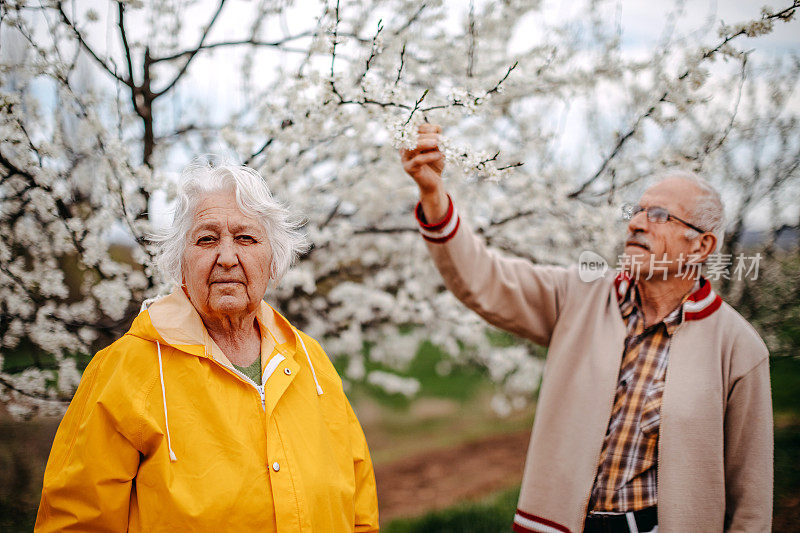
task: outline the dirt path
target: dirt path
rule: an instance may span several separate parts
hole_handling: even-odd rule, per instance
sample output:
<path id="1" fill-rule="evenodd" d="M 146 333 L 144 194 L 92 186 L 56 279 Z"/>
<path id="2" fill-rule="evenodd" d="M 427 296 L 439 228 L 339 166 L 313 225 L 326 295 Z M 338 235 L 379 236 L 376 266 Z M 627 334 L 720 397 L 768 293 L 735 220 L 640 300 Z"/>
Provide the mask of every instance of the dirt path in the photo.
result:
<path id="1" fill-rule="evenodd" d="M 529 431 L 493 436 L 446 449 L 430 451 L 375 467 L 378 490 L 380 514 L 383 523 L 400 516 L 415 516 L 431 510 L 445 508 L 462 501 L 482 499 L 494 492 L 518 485 L 521 481 L 525 455 L 530 435 Z"/>

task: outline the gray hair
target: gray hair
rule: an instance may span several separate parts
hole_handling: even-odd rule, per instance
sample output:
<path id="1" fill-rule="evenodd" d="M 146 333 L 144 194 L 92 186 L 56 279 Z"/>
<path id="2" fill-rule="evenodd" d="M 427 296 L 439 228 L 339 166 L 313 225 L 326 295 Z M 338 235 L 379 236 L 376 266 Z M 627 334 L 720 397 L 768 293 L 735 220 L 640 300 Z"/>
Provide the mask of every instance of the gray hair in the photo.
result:
<path id="1" fill-rule="evenodd" d="M 182 258 L 194 219 L 195 210 L 202 196 L 212 193 L 233 189 L 238 206 L 243 213 L 258 220 L 266 231 L 271 251 L 270 277 L 275 283 L 279 282 L 299 255 L 308 249 L 308 242 L 300 229 L 302 222 L 292 216 L 287 208 L 273 198 L 262 176 L 253 169 L 224 162 L 217 163 L 208 157 L 195 159 L 183 169 L 179 181 L 172 225 L 162 232 L 150 235 L 149 240 L 156 245 L 156 266 L 166 279 L 180 284 L 182 279 Z"/>
<path id="2" fill-rule="evenodd" d="M 714 186 L 696 173 L 684 170 L 672 170 L 662 175 L 662 179 L 677 178 L 689 181 L 695 185 L 699 191 L 690 212 L 689 219 L 693 224 L 715 235 L 717 239 L 715 252 L 721 249 L 724 239 L 726 220 L 725 222 L 724 206 L 721 196 Z M 697 231 L 688 228 L 685 234 L 688 239 L 693 239 L 700 235 Z"/>

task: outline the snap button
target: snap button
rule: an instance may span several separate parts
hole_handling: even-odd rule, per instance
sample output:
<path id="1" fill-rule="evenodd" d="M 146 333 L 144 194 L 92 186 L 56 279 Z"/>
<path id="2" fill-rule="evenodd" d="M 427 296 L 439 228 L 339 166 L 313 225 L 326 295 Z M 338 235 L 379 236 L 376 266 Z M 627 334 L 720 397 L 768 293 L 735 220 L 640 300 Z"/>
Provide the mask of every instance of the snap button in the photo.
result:
<path id="1" fill-rule="evenodd" d="M 278 462 L 274 462 L 272 465 L 273 470 L 276 472 L 277 472 L 280 470 L 280 466 Z"/>
<path id="2" fill-rule="evenodd" d="M 287 368 L 286 369 L 285 367 L 284 372 L 287 376 L 290 375 L 291 375 L 291 369 Z"/>

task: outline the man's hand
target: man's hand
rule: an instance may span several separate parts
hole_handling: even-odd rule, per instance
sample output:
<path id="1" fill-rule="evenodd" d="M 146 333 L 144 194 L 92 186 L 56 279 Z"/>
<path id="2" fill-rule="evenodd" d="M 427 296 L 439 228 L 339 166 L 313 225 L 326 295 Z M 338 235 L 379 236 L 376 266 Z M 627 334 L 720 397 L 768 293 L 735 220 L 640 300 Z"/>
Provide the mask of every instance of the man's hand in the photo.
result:
<path id="1" fill-rule="evenodd" d="M 437 149 L 441 130 L 440 126 L 426 123 L 419 126 L 419 134 L 417 147 L 412 150 L 401 150 L 401 159 L 404 169 L 416 182 L 420 190 L 420 199 L 425 217 L 429 223 L 436 223 L 445 217 L 449 202 L 442 181 L 441 175 L 444 168 L 444 155 Z"/>

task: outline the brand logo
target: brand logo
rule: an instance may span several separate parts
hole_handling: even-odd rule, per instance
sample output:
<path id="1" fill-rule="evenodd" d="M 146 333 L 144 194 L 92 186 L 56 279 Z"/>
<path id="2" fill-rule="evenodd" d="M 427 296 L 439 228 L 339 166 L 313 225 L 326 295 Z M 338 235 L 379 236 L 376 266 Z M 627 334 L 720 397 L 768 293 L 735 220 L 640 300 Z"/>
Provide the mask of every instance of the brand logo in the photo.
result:
<path id="1" fill-rule="evenodd" d="M 594 252 L 586 250 L 580 254 L 578 264 L 578 270 L 580 279 L 584 282 L 591 282 L 596 280 L 602 278 L 608 269 L 608 262 L 601 256 Z"/>

